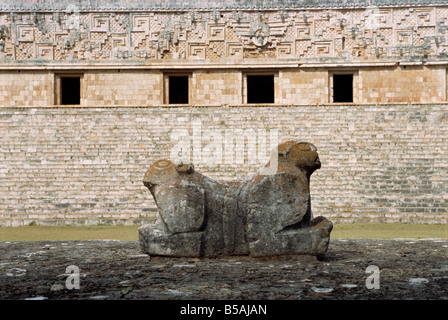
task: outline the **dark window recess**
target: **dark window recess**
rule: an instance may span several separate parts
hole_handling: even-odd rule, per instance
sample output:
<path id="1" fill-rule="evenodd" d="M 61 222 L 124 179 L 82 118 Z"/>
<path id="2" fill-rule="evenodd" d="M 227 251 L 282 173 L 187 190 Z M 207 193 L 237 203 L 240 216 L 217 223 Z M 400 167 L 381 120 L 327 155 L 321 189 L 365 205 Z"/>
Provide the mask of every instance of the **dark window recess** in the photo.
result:
<path id="1" fill-rule="evenodd" d="M 340 102 L 353 102 L 353 74 L 342 74 L 340 75 L 333 75 L 333 102 L 337 103 Z"/>
<path id="2" fill-rule="evenodd" d="M 61 96 L 61 104 L 64 105 L 79 105 L 80 103 L 80 77 L 61 77 L 60 81 L 62 82 L 60 84 L 61 86 L 60 92 Z"/>
<path id="3" fill-rule="evenodd" d="M 189 102 L 188 76 L 170 76 L 169 79 L 169 104 L 188 104 Z"/>
<path id="4" fill-rule="evenodd" d="M 247 103 L 274 103 L 274 75 L 247 75 Z"/>

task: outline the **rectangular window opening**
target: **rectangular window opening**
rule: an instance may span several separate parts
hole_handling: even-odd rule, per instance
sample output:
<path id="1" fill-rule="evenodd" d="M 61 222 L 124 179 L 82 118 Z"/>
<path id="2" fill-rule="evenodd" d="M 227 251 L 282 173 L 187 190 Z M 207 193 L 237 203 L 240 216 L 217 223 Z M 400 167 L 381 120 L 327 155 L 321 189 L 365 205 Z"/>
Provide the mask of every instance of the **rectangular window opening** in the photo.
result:
<path id="1" fill-rule="evenodd" d="M 247 75 L 247 103 L 274 103 L 275 101 L 274 79 L 274 75 Z"/>
<path id="2" fill-rule="evenodd" d="M 168 104 L 189 104 L 189 75 L 172 75 L 168 77 Z"/>
<path id="3" fill-rule="evenodd" d="M 60 96 L 60 105 L 80 105 L 81 99 L 81 76 L 60 76 L 60 88 L 59 92 Z"/>
<path id="4" fill-rule="evenodd" d="M 353 74 L 333 74 L 333 102 L 338 103 L 345 103 L 343 102 L 352 103 L 353 101 Z"/>

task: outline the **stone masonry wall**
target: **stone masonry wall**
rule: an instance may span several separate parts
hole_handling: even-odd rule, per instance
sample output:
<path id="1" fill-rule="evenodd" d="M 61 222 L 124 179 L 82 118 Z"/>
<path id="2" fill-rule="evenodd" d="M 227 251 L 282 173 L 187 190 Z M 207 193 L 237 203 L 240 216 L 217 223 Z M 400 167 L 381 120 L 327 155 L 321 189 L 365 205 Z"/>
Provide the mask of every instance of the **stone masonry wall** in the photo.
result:
<path id="1" fill-rule="evenodd" d="M 189 90 L 190 94 L 189 104 L 199 106 L 239 105 L 246 102 L 245 75 L 259 71 L 249 72 L 235 68 L 223 70 L 212 69 L 179 71 L 145 70 L 84 70 L 80 68 L 77 73 L 82 74 L 81 87 L 81 106 L 157 106 L 166 103 L 164 99 L 166 88 L 164 84 L 164 74 L 181 73 L 189 74 L 191 78 Z M 349 69 L 353 76 L 353 102 L 362 104 L 379 103 L 443 103 L 447 101 L 447 70 L 445 66 L 419 66 L 374 67 L 354 68 Z M 275 105 L 297 105 L 326 104 L 332 101 L 331 95 L 332 89 L 330 81 L 331 75 L 345 69 L 331 68 L 284 68 L 264 72 L 275 75 Z M 44 107 L 56 104 L 57 91 L 55 85 L 57 75 L 71 74 L 56 70 L 50 71 L 0 71 L 0 106 L 19 107 L 23 106 Z"/>
<path id="2" fill-rule="evenodd" d="M 393 105 L 251 106 L 225 107 L 69 107 L 24 108 L 0 107 L 0 226 L 26 225 L 32 222 L 39 224 L 95 224 L 99 223 L 138 224 L 154 217 L 156 210 L 152 197 L 142 183 L 143 175 L 152 161 L 169 156 L 180 147 L 189 147 L 190 158 L 200 172 L 217 178 L 228 179 L 242 178 L 255 171 L 264 163 L 263 150 L 278 132 L 278 140 L 295 139 L 314 143 L 318 148 L 323 167 L 311 177 L 312 205 L 315 216 L 324 215 L 336 222 L 393 222 L 448 223 L 448 104 L 408 105 Z M 258 149 L 255 158 L 241 151 L 234 152 L 233 161 L 209 162 L 203 161 L 213 148 L 215 156 L 226 149 L 225 134 L 250 136 Z M 243 154 L 243 164 L 234 159 Z M 198 150 L 203 158 L 197 159 Z"/>
<path id="3" fill-rule="evenodd" d="M 431 68 L 420 66 L 405 66 L 407 67 L 387 68 L 371 68 L 360 71 L 362 82 L 360 89 L 361 103 L 387 103 L 406 102 L 431 103 L 442 101 L 446 101 L 446 68 L 434 66 Z"/>
<path id="4" fill-rule="evenodd" d="M 5 106 L 21 106 L 25 105 L 36 106 L 42 106 L 54 104 L 53 92 L 54 90 L 53 74 L 45 72 L 15 71 L 2 71 L 0 74 L 0 105 Z"/>
<path id="5" fill-rule="evenodd" d="M 230 105 L 238 104 L 242 103 L 242 86 L 237 85 L 242 83 L 242 77 L 241 72 L 234 70 L 227 71 L 195 71 L 193 75 L 191 101 L 192 104 L 201 105 L 229 104 Z"/>
<path id="6" fill-rule="evenodd" d="M 299 70 L 301 71 L 293 70 L 285 70 L 281 72 L 282 85 L 281 83 L 280 103 L 289 104 L 293 103 L 298 104 L 326 104 L 329 100 L 329 79 L 328 70 L 323 69 Z"/>
<path id="7" fill-rule="evenodd" d="M 83 82 L 83 100 L 80 104 L 87 105 L 157 105 L 162 104 L 163 91 L 162 82 L 163 76 L 161 72 L 135 71 L 127 71 L 123 70 L 103 71 L 91 71 L 84 73 Z"/>

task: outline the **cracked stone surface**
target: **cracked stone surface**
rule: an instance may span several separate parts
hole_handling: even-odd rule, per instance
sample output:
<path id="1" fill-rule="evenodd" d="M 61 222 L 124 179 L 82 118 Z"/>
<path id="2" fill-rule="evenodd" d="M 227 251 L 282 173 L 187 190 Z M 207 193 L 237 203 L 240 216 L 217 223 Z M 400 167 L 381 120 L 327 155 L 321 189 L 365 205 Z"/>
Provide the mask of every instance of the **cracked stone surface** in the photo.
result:
<path id="1" fill-rule="evenodd" d="M 325 259 L 319 261 L 313 256 L 287 256 L 275 258 L 256 258 L 245 256 L 231 256 L 215 258 L 186 258 L 150 257 L 141 253 L 138 241 L 114 241 L 110 240 L 80 241 L 0 242 L 0 300 L 44 299 L 53 300 L 69 299 L 96 300 L 114 299 L 119 300 L 162 300 L 203 300 L 207 299 L 222 300 L 226 299 L 235 300 L 311 300 L 332 299 L 337 300 L 380 299 L 425 299 L 448 300 L 448 239 L 402 239 L 384 240 L 362 239 L 332 239 Z M 77 266 L 79 270 L 79 289 L 67 289 L 66 282 L 70 275 L 65 273 L 68 266 Z M 379 268 L 379 289 L 368 289 L 365 282 L 372 273 L 366 273 L 367 267 L 373 265 Z"/>

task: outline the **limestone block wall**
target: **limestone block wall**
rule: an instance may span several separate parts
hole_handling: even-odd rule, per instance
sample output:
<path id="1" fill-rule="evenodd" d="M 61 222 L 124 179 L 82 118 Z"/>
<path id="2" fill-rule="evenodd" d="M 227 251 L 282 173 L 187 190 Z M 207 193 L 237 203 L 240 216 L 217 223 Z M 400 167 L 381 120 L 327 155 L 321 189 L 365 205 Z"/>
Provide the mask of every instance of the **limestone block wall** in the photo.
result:
<path id="1" fill-rule="evenodd" d="M 195 105 L 223 105 L 227 104 L 232 105 L 242 103 L 242 74 L 238 70 L 218 71 L 214 70 L 210 71 L 206 70 L 207 71 L 195 71 L 193 75 L 191 100 L 191 104 Z"/>
<path id="2" fill-rule="evenodd" d="M 392 68 L 370 68 L 362 70 L 360 78 L 362 81 L 360 89 L 361 103 L 384 103 L 407 102 L 432 103 L 440 101 L 446 101 L 446 68 L 434 66 L 430 68 L 421 65 L 413 66 L 411 65 Z"/>
<path id="3" fill-rule="evenodd" d="M 250 70 L 242 68 L 212 69 L 129 69 L 80 69 L 76 71 L 52 70 L 28 70 L 14 71 L 0 70 L 0 105 L 14 107 L 26 106 L 42 107 L 55 105 L 57 100 L 56 76 L 60 75 L 81 74 L 81 106 L 157 106 L 168 102 L 165 98 L 167 89 L 165 78 L 167 74 L 185 74 L 190 76 L 189 95 L 189 106 L 213 106 L 245 104 L 246 100 L 246 82 L 245 78 L 247 74 L 261 74 L 265 73 L 274 75 L 275 105 L 305 105 L 326 104 L 332 102 L 332 75 L 339 73 L 353 73 L 353 100 L 354 104 L 423 103 L 444 103 L 447 99 L 447 66 L 396 65 L 387 67 L 342 68 L 293 68 Z"/>
<path id="4" fill-rule="evenodd" d="M 200 172 L 217 178 L 228 179 L 242 178 L 258 169 L 264 162 L 263 154 L 275 140 L 295 139 L 314 143 L 318 148 L 323 167 L 311 177 L 312 206 L 315 216 L 324 215 L 336 222 L 389 222 L 448 223 L 448 105 L 436 104 L 408 105 L 387 105 L 251 106 L 209 107 L 98 107 L 0 107 L 0 226 L 26 225 L 32 222 L 39 224 L 95 224 L 100 223 L 139 224 L 155 217 L 156 207 L 149 192 L 142 184 L 143 175 L 152 161 L 179 153 L 193 161 Z M 232 150 L 227 135 L 236 138 L 248 135 L 248 149 Z M 227 162 L 226 150 L 234 157 Z M 256 153 L 250 152 L 255 144 Z"/>
<path id="5" fill-rule="evenodd" d="M 283 70 L 281 74 L 281 80 L 280 103 L 289 104 L 324 104 L 328 102 L 329 96 L 329 79 L 328 70 L 322 69 L 316 69 L 293 70 Z"/>
<path id="6" fill-rule="evenodd" d="M 85 72 L 82 80 L 83 82 L 83 98 L 82 105 L 98 105 L 102 106 L 107 105 L 158 105 L 163 103 L 163 75 L 159 72 L 151 72 L 138 70 L 134 71 L 120 69 L 111 71 L 93 71 Z"/>
<path id="7" fill-rule="evenodd" d="M 21 71 L 15 70 L 17 71 L 0 71 L 0 104 L 6 106 L 21 106 L 25 105 L 32 106 L 44 106 L 53 104 L 53 93 L 54 89 L 53 74 L 45 71 L 41 72 Z"/>

